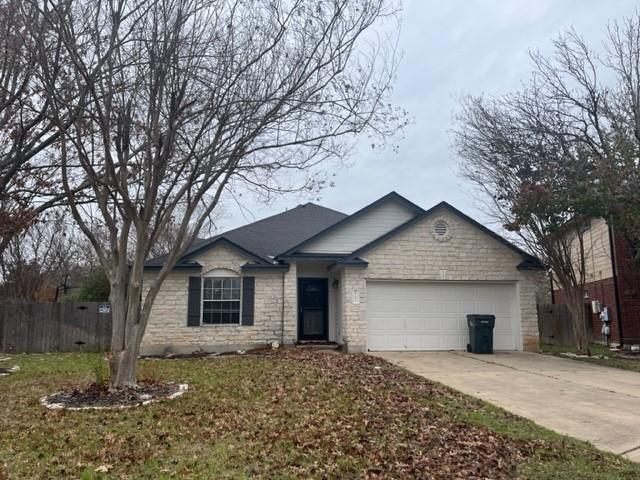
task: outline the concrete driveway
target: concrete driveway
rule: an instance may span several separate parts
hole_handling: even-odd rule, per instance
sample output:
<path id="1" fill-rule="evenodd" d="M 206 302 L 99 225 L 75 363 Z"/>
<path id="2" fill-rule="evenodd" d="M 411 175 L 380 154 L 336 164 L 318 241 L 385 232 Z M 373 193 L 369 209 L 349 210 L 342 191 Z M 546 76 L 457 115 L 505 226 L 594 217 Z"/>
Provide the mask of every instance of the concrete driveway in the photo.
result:
<path id="1" fill-rule="evenodd" d="M 463 352 L 375 352 L 374 354 L 426 378 L 437 381 L 470 395 L 478 397 L 560 433 L 590 442 L 601 449 L 624 455 L 640 463 L 640 373 L 599 366 L 573 360 L 526 352 L 503 352 L 490 355 L 476 355 Z"/>

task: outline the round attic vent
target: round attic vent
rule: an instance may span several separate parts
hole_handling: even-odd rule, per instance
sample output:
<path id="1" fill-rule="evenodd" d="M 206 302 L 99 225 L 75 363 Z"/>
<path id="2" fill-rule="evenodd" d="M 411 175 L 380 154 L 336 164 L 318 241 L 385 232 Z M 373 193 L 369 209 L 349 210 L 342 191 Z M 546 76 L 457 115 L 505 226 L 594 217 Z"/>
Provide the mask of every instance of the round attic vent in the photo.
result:
<path id="1" fill-rule="evenodd" d="M 451 238 L 451 230 L 447 222 L 443 219 L 439 219 L 435 221 L 433 228 L 433 235 L 435 239 L 441 241 L 445 241 Z"/>

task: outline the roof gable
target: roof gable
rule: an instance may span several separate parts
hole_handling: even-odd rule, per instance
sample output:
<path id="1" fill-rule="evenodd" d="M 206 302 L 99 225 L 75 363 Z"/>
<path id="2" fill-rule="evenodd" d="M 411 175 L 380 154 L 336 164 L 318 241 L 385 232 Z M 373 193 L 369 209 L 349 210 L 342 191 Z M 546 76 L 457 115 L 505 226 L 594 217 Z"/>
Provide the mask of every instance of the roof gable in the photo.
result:
<path id="1" fill-rule="evenodd" d="M 513 251 L 522 257 L 522 261 L 518 266 L 519 269 L 545 269 L 544 265 L 539 259 L 518 247 L 501 236 L 449 204 L 443 201 L 429 209 L 422 212 L 393 230 L 388 232 L 356 250 L 343 260 L 346 262 L 353 261 L 368 251 L 389 240 L 414 225 L 437 213 L 439 210 L 444 209 L 449 212 L 460 218 L 469 224 Z M 337 264 L 343 263 L 340 260 Z"/>
<path id="2" fill-rule="evenodd" d="M 408 220 L 423 212 L 421 208 L 395 192 L 391 192 L 358 211 L 321 231 L 277 256 L 281 259 L 293 256 L 338 254 L 347 255 L 376 238 L 396 228 Z"/>
<path id="3" fill-rule="evenodd" d="M 307 203 L 286 211 L 220 234 L 208 239 L 194 242 L 178 262 L 178 266 L 199 254 L 217 245 L 224 240 L 227 244 L 240 251 L 257 263 L 272 263 L 272 257 L 346 217 L 346 214 L 311 203 Z M 164 263 L 166 256 L 162 256 L 150 260 L 145 264 L 145 268 L 160 268 Z"/>

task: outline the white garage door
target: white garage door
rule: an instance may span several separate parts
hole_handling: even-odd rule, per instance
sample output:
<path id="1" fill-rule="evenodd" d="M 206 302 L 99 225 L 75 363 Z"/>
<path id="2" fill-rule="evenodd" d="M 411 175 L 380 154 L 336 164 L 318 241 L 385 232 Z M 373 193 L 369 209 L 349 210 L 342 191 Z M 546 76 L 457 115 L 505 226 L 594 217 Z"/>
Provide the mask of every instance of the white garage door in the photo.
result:
<path id="1" fill-rule="evenodd" d="M 494 350 L 514 350 L 520 348 L 515 285 L 480 283 L 453 283 L 367 282 L 367 310 L 368 350 L 465 350 L 468 340 L 467 314 L 493 314 L 497 317 L 494 332 Z"/>

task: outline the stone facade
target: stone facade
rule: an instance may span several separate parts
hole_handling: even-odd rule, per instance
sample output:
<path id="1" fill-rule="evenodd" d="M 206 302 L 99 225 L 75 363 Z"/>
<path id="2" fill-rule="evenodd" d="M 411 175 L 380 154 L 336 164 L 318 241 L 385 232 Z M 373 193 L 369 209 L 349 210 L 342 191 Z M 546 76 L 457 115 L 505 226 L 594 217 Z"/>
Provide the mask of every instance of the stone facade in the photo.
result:
<path id="1" fill-rule="evenodd" d="M 520 271 L 516 267 L 522 260 L 520 255 L 456 215 L 442 210 L 415 224 L 362 255 L 370 264 L 365 269 L 345 268 L 342 281 L 343 307 L 343 329 L 349 350 L 362 352 L 366 347 L 366 280 L 472 281 L 486 281 L 507 282 L 516 284 L 518 292 L 522 342 L 523 348 L 530 350 L 538 350 L 538 333 L 537 312 L 535 298 L 536 287 L 542 274 L 538 271 Z M 448 238 L 444 241 L 437 240 L 433 235 L 434 225 L 438 220 L 444 220 L 449 228 Z M 359 304 L 353 304 L 353 290 L 359 290 Z"/>
<path id="2" fill-rule="evenodd" d="M 366 270 L 361 267 L 345 267 L 342 271 L 342 275 L 340 281 L 340 289 L 342 310 L 341 323 L 341 329 L 343 342 L 347 350 L 352 353 L 362 352 L 366 351 L 367 332 L 366 321 Z"/>
<path id="3" fill-rule="evenodd" d="M 367 339 L 366 313 L 368 280 L 465 281 L 482 281 L 510 283 L 516 286 L 523 349 L 538 350 L 538 331 L 536 301 L 536 289 L 543 274 L 538 271 L 522 271 L 515 268 L 523 260 L 519 254 L 444 208 L 401 232 L 362 255 L 369 263 L 368 267 L 348 266 L 326 276 L 332 281 L 338 280 L 330 308 L 331 335 L 351 352 L 366 351 Z M 203 267 L 201 276 L 215 274 L 214 270 L 222 269 L 236 275 L 247 275 L 255 277 L 255 312 L 253 325 L 204 325 L 197 327 L 187 327 L 188 276 L 201 273 L 172 273 L 166 280 L 154 305 L 142 346 L 142 353 L 191 352 L 197 350 L 214 351 L 242 349 L 268 344 L 274 341 L 290 344 L 296 341 L 298 334 L 298 311 L 297 284 L 298 276 L 317 276 L 318 265 L 313 266 L 291 262 L 287 272 L 256 271 L 249 273 L 242 272 L 241 268 L 249 259 L 231 247 L 218 245 L 195 258 Z M 433 234 L 436 221 L 445 221 L 449 229 L 446 237 L 437 239 Z"/>
<path id="4" fill-rule="evenodd" d="M 225 246 L 217 246 L 197 257 L 197 261 L 203 266 L 201 274 L 205 276 L 214 270 L 223 269 L 241 276 L 246 275 L 255 277 L 255 299 L 254 322 L 253 326 L 233 325 L 202 325 L 198 327 L 187 327 L 188 277 L 199 273 L 171 273 L 163 284 L 153 307 L 141 348 L 143 354 L 187 353 L 199 350 L 210 351 L 236 350 L 269 344 L 275 341 L 289 343 L 295 342 L 296 336 L 297 295 L 296 290 L 296 269 L 294 263 L 287 272 L 252 272 L 247 274 L 241 273 L 241 266 L 249 260 L 233 249 Z M 283 295 L 283 281 L 285 295 L 284 310 L 282 301 Z"/>

